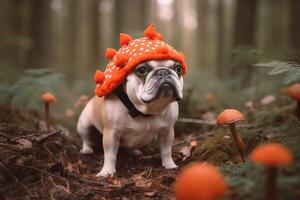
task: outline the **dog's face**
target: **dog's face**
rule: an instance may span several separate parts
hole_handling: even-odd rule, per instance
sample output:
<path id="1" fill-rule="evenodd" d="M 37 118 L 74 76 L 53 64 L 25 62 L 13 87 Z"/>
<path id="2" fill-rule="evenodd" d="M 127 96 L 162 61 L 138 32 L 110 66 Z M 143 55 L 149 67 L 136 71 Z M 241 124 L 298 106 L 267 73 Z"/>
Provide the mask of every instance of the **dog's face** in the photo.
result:
<path id="1" fill-rule="evenodd" d="M 183 97 L 182 91 L 183 87 L 182 68 L 181 64 L 175 61 L 171 60 L 164 60 L 160 61 L 156 60 L 152 60 L 150 61 L 144 62 L 138 65 L 134 71 L 128 76 L 125 85 L 125 90 L 129 98 L 133 103 L 138 110 L 146 114 L 162 114 L 165 110 L 168 105 L 172 102 L 181 100 Z"/>

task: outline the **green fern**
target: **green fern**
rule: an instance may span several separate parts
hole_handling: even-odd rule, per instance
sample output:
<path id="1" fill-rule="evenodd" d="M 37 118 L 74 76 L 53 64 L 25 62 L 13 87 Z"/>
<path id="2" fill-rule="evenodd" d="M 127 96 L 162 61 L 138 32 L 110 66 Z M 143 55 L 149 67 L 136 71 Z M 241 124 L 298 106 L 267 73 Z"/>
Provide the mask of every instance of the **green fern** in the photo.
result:
<path id="1" fill-rule="evenodd" d="M 40 96 L 43 92 L 48 91 L 57 94 L 61 85 L 64 83 L 65 79 L 64 74 L 56 72 L 54 70 L 46 68 L 42 68 L 40 69 L 29 69 L 24 72 L 17 81 L 17 82 L 12 85 L 7 89 L 9 93 L 12 98 L 11 103 L 12 108 L 17 109 L 38 109 L 41 104 L 40 100 Z"/>
<path id="2" fill-rule="evenodd" d="M 265 63 L 258 63 L 252 66 L 259 67 L 265 67 L 272 68 L 269 72 L 268 74 L 271 75 L 285 74 L 284 78 L 283 80 L 284 84 L 289 84 L 300 81 L 300 65 L 294 62 L 284 61 L 280 61 L 274 60 L 276 61 L 272 61 Z"/>

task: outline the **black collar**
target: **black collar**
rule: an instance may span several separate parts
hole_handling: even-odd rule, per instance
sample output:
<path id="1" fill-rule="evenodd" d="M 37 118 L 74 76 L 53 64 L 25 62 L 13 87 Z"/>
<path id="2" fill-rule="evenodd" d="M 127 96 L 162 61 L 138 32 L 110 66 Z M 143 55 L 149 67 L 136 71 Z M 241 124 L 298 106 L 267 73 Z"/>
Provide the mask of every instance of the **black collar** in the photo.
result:
<path id="1" fill-rule="evenodd" d="M 136 109 L 136 108 L 132 102 L 130 100 L 127 94 L 124 91 L 122 83 L 115 91 L 115 92 L 117 96 L 124 105 L 128 110 L 129 114 L 132 118 L 134 118 L 138 116 L 150 117 L 152 115 L 146 114 L 145 114 Z"/>

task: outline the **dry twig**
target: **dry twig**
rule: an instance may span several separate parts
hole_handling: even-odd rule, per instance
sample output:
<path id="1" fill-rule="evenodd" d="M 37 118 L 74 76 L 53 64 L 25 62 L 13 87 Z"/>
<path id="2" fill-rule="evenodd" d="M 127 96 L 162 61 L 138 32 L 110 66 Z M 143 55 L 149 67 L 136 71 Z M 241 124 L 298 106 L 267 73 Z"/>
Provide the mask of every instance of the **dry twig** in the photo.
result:
<path id="1" fill-rule="evenodd" d="M 216 125 L 216 121 L 210 121 L 198 119 L 186 118 L 180 118 L 176 121 L 178 122 L 187 123 L 193 123 L 198 124 L 209 125 L 213 126 Z"/>
<path id="2" fill-rule="evenodd" d="M 44 135 L 37 139 L 38 144 L 40 144 L 44 142 L 49 138 L 59 133 L 61 133 L 62 130 L 60 129 L 55 131 L 54 131 L 48 134 Z"/>
<path id="3" fill-rule="evenodd" d="M 11 142 L 11 139 L 6 135 L 0 132 L 0 136 L 4 137 L 6 140 L 6 141 Z"/>

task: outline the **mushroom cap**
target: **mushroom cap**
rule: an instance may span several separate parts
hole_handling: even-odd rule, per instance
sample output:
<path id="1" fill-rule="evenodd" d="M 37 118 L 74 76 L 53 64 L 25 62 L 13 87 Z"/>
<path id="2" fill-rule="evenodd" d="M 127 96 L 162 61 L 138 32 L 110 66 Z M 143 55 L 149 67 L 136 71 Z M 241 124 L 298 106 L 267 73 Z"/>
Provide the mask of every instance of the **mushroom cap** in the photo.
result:
<path id="1" fill-rule="evenodd" d="M 287 90 L 287 94 L 290 95 L 288 96 L 295 100 L 300 101 L 300 85 L 299 83 L 295 83 L 295 84 L 290 85 Z"/>
<path id="2" fill-rule="evenodd" d="M 57 101 L 56 97 L 52 94 L 48 92 L 44 92 L 46 93 L 43 93 L 41 97 L 44 103 L 51 103 Z"/>
<path id="3" fill-rule="evenodd" d="M 217 168 L 209 164 L 205 163 L 198 162 L 189 165 L 183 169 L 181 173 L 178 176 L 174 188 L 175 192 L 175 196 L 177 200 L 214 200 L 218 199 L 223 196 L 227 188 L 227 186 L 221 174 Z"/>
<path id="4" fill-rule="evenodd" d="M 253 152 L 251 154 L 251 160 L 255 162 L 270 166 L 275 166 L 286 165 L 292 162 L 292 155 L 290 151 L 285 147 L 280 144 L 274 143 L 270 143 L 268 144 L 264 144 L 260 146 L 253 150 Z"/>
<path id="5" fill-rule="evenodd" d="M 217 124 L 221 125 L 229 123 L 232 123 L 238 121 L 245 120 L 244 115 L 242 113 L 235 109 L 226 109 L 220 113 L 217 118 Z"/>

